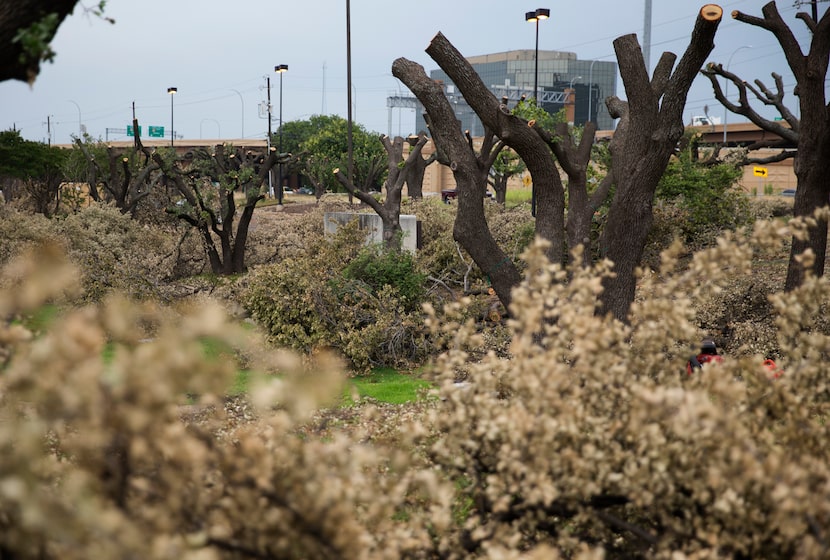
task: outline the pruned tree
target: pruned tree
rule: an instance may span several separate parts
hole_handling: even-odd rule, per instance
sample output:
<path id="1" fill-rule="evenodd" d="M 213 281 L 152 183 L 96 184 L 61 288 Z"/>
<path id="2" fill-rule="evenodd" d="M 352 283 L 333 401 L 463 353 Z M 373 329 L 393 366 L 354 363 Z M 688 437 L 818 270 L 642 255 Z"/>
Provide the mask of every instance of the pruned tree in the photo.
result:
<path id="1" fill-rule="evenodd" d="M 830 56 L 830 11 L 826 11 L 818 21 L 814 5 L 813 16 L 801 11 L 795 15 L 810 29 L 812 36 L 808 50 L 804 52 L 791 29 L 784 21 L 777 9 L 775 2 L 770 2 L 762 7 L 762 17 L 752 16 L 736 10 L 731 16 L 738 21 L 769 31 L 777 39 L 797 83 L 794 93 L 798 98 L 800 118 L 795 116 L 784 104 L 784 88 L 780 75 L 772 73 L 777 88 L 774 92 L 757 79 L 754 88 L 718 64 L 709 64 L 703 73 L 711 80 L 716 98 L 731 112 L 743 115 L 762 129 L 776 134 L 782 138 L 782 143 L 770 145 L 783 149 L 771 161 L 794 157 L 794 169 L 797 179 L 794 214 L 801 217 L 812 216 L 816 210 L 827 205 L 830 194 L 830 106 L 827 101 L 825 87 Z M 802 284 L 808 271 L 817 276 L 823 275 L 826 261 L 828 226 L 826 218 L 819 218 L 809 229 L 809 237 L 794 236 L 792 243 L 785 287 L 789 291 Z M 789 127 L 782 123 L 762 118 L 750 105 L 747 90 L 751 91 L 762 104 L 775 107 Z M 738 103 L 733 103 L 725 97 L 718 81 L 718 75 L 737 85 L 739 95 Z M 799 256 L 808 251 L 814 255 L 805 265 Z M 788 148 L 797 145 L 797 154 Z"/>
<path id="2" fill-rule="evenodd" d="M 408 171 L 406 177 L 406 184 L 408 196 L 413 199 L 419 199 L 423 198 L 423 182 L 426 170 L 428 166 L 437 160 L 437 152 L 433 151 L 426 159 L 422 156 L 413 160 L 412 165 Z M 410 150 L 416 146 L 424 132 L 420 132 L 419 134 L 410 136 L 406 139 L 410 146 Z"/>
<path id="3" fill-rule="evenodd" d="M 487 275 L 492 287 L 505 309 L 509 309 L 512 289 L 522 279 L 515 265 L 498 245 L 487 226 L 483 201 L 487 186 L 488 173 L 504 144 L 496 139 L 491 128 L 485 122 L 485 133 L 482 146 L 476 154 L 472 138 L 461 130 L 460 124 L 440 84 L 429 78 L 421 65 L 401 57 L 393 62 L 392 73 L 407 86 L 425 107 L 429 129 L 436 148 L 439 163 L 449 166 L 455 178 L 458 194 L 458 208 L 452 236 L 468 253 L 482 271 Z M 523 124 L 522 129 L 530 130 Z"/>
<path id="4" fill-rule="evenodd" d="M 262 188 L 269 171 L 281 162 L 286 164 L 290 158 L 287 154 L 278 154 L 274 147 L 265 158 L 258 158 L 251 154 L 227 153 L 225 145 L 216 145 L 213 154 L 202 153 L 198 155 L 200 164 L 186 170 L 180 169 L 174 161 L 167 160 L 158 152 L 153 153 L 153 160 L 160 168 L 165 177 L 173 184 L 184 199 L 167 211 L 197 230 L 202 237 L 204 247 L 213 273 L 219 276 L 245 272 L 245 250 L 250 223 L 257 203 L 265 197 Z M 236 221 L 237 208 L 236 197 L 240 192 L 245 198 L 241 214 Z M 214 237 L 220 241 L 218 249 Z"/>
<path id="5" fill-rule="evenodd" d="M 775 92 L 759 79 L 755 79 L 755 85 L 745 82 L 735 74 L 723 68 L 722 64 L 710 63 L 700 72 L 712 82 L 715 97 L 731 112 L 742 115 L 761 129 L 776 135 L 778 139 L 764 139 L 754 142 L 746 147 L 747 154 L 741 163 L 748 164 L 763 164 L 781 161 L 795 157 L 798 141 L 800 121 L 783 102 L 785 94 L 782 76 L 774 72 L 771 75 L 775 84 Z M 755 110 L 749 100 L 749 92 L 764 105 L 774 107 L 782 117 L 784 121 L 767 120 Z M 736 86 L 738 93 L 738 102 L 734 103 L 726 98 L 717 76 L 725 78 Z M 775 154 L 762 157 L 750 156 L 755 150 L 770 149 L 780 150 Z"/>
<path id="6" fill-rule="evenodd" d="M 153 160 L 151 151 L 142 145 L 140 137 L 136 136 L 134 149 L 123 152 L 118 151 L 109 145 L 105 147 L 106 159 L 106 166 L 102 165 L 89 145 L 77 137 L 74 143 L 86 161 L 86 174 L 90 198 L 97 202 L 112 201 L 122 213 L 134 215 L 140 202 L 149 195 L 163 176 L 157 172 L 161 167 Z M 133 120 L 133 126 L 138 127 L 138 120 Z M 99 186 L 103 188 L 103 193 L 99 191 Z"/>
<path id="7" fill-rule="evenodd" d="M 532 176 L 536 190 L 536 235 L 551 242 L 547 252 L 550 262 L 563 262 L 565 251 L 564 191 L 559 172 L 552 159 L 548 145 L 532 128 L 527 127 L 527 120 L 512 114 L 506 103 L 493 95 L 460 52 L 439 32 L 428 45 L 426 52 L 445 71 L 484 125 L 486 131 L 495 135 L 521 156 Z M 456 119 L 439 120 L 433 117 L 433 138 L 438 127 L 455 127 Z M 472 231 L 481 231 L 481 224 Z M 399 76 L 409 88 L 413 87 Z"/>
<path id="8" fill-rule="evenodd" d="M 573 253 L 579 246 L 583 265 L 588 266 L 592 262 L 590 246 L 592 217 L 594 213 L 607 198 L 614 179 L 613 172 L 607 172 L 594 192 L 589 192 L 588 173 L 596 131 L 596 123 L 587 122 L 580 135 L 576 135 L 574 129 L 565 122 L 556 122 L 553 134 L 533 121 L 528 122 L 548 144 L 568 177 L 567 189 L 568 193 L 568 202 L 566 222 L 566 231 L 569 249 Z"/>
<path id="9" fill-rule="evenodd" d="M 601 253 L 613 262 L 614 277 L 605 278 L 601 312 L 609 312 L 619 320 L 627 321 L 630 306 L 634 299 L 636 283 L 635 272 L 640 263 L 653 219 L 652 205 L 657 185 L 684 132 L 683 113 L 689 89 L 705 60 L 714 47 L 714 37 L 722 17 L 722 8 L 708 3 L 699 11 L 685 52 L 675 68 L 676 54 L 663 52 L 650 79 L 636 35 L 630 34 L 618 38 L 613 42 L 628 101 L 623 101 L 614 96 L 607 99 L 606 104 L 612 117 L 620 119 L 610 146 L 615 191 L 601 245 Z"/>
<path id="10" fill-rule="evenodd" d="M 491 169 L 489 182 L 495 193 L 495 201 L 500 204 L 504 205 L 506 201 L 506 195 L 508 182 L 511 177 L 523 173 L 527 167 L 518 155 L 513 150 L 504 150 L 499 153 Z"/>
<path id="11" fill-rule="evenodd" d="M 381 219 L 383 226 L 383 239 L 387 249 L 398 252 L 402 249 L 402 229 L 400 223 L 400 213 L 403 188 L 409 174 L 418 161 L 423 161 L 421 154 L 422 149 L 428 140 L 426 134 L 421 133 L 404 161 L 403 156 L 404 138 L 396 137 L 392 139 L 385 135 L 380 135 L 380 140 L 387 154 L 387 176 L 384 188 L 386 195 L 382 203 L 371 194 L 356 187 L 346 175 L 338 168 L 334 169 L 334 174 L 338 181 L 348 192 L 373 209 Z"/>
<path id="12" fill-rule="evenodd" d="M 516 151 L 524 160 L 536 186 L 536 235 L 551 242 L 547 252 L 550 262 L 564 263 L 567 246 L 575 250 L 589 238 L 592 210 L 613 184 L 616 188 L 601 252 L 614 263 L 614 274 L 605 278 L 600 310 L 626 322 L 635 291 L 635 271 L 641 260 L 652 221 L 652 203 L 657 185 L 684 131 L 682 113 L 691 83 L 713 47 L 713 38 L 722 15 L 721 7 L 709 3 L 699 11 L 687 49 L 673 73 L 676 54 L 664 53 L 650 80 L 635 34 L 620 37 L 614 43 L 623 80 L 630 99 L 626 103 L 614 97 L 606 101 L 612 116 L 622 119 L 611 144 L 612 169 L 606 183 L 589 198 L 586 186 L 588 157 L 593 136 L 591 128 L 578 144 L 567 129 L 560 130 L 561 141 L 539 133 L 539 129 L 513 113 L 491 93 L 459 51 L 439 32 L 425 50 L 448 75 L 487 129 Z M 418 83 L 423 77 L 400 59 L 393 64 L 393 74 L 404 82 L 430 112 L 431 108 L 422 96 L 434 95 L 431 89 Z M 453 117 L 431 115 L 434 126 L 431 130 L 439 150 L 448 151 L 441 141 L 452 141 L 457 122 Z M 576 198 L 566 225 L 564 188 L 551 152 L 554 146 L 573 183 L 570 194 Z M 481 215 L 465 247 L 484 272 L 490 274 L 472 253 L 471 247 L 486 241 L 486 222 Z M 432 103 L 432 109 L 438 110 L 438 103 Z M 459 182 L 459 199 L 463 190 Z"/>

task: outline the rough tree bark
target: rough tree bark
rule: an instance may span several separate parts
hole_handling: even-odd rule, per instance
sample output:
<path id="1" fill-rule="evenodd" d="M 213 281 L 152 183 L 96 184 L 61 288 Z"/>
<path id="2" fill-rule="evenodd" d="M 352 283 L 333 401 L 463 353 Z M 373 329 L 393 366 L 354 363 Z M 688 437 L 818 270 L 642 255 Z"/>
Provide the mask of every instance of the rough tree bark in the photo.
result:
<path id="1" fill-rule="evenodd" d="M 652 204 L 656 187 L 684 131 L 683 111 L 690 86 L 714 46 L 713 40 L 722 16 L 722 10 L 718 5 L 709 4 L 700 9 L 686 51 L 672 73 L 676 55 L 668 52 L 663 53 L 650 80 L 635 34 L 618 37 L 614 42 L 620 72 L 628 98 L 626 103 L 613 96 L 605 101 L 613 118 L 620 118 L 611 147 L 612 165 L 616 188 L 603 238 L 601 250 L 613 263 L 614 277 L 605 280 L 600 313 L 610 313 L 620 321 L 627 321 L 630 306 L 634 299 L 636 283 L 635 271 L 641 260 L 647 237 L 653 222 Z"/>
<path id="2" fill-rule="evenodd" d="M 388 156 L 388 172 L 385 186 L 386 196 L 382 204 L 371 195 L 355 187 L 344 173 L 337 169 L 333 170 L 337 180 L 355 197 L 372 208 L 382 220 L 383 228 L 383 238 L 387 249 L 399 252 L 402 246 L 400 216 L 403 186 L 407 180 L 408 175 L 419 160 L 423 160 L 421 152 L 428 139 L 426 135 L 421 133 L 404 161 L 403 157 L 403 149 L 404 139 L 398 136 L 393 139 L 381 134 L 380 139 Z"/>
<path id="3" fill-rule="evenodd" d="M 566 226 L 568 245 L 570 253 L 582 246 L 582 262 L 586 267 L 591 264 L 590 238 L 593 214 L 606 199 L 613 181 L 613 169 L 608 172 L 594 193 L 588 193 L 588 168 L 596 132 L 596 123 L 588 122 L 584 127 L 581 139 L 577 142 L 572 133 L 572 129 L 565 122 L 557 124 L 553 135 L 532 121 L 529 124 L 548 144 L 568 177 L 568 204 Z"/>
<path id="4" fill-rule="evenodd" d="M 826 206 L 830 197 L 830 107 L 825 96 L 825 84 L 830 56 L 830 11 L 826 11 L 817 23 L 807 12 L 800 12 L 795 16 L 802 20 L 812 33 L 809 51 L 805 54 L 791 30 L 782 19 L 773 1 L 762 7 L 763 17 L 750 16 L 739 11 L 732 11 L 732 17 L 738 21 L 770 31 L 778 41 L 797 83 L 794 93 L 799 98 L 800 120 L 796 119 L 783 105 L 780 78 L 776 79 L 778 95 L 765 92 L 765 97 L 779 101 L 773 104 L 791 126 L 791 131 L 776 123 L 753 118 L 743 91 L 739 106 L 725 100 L 716 81 L 710 74 L 716 96 L 730 111 L 745 115 L 761 128 L 797 142 L 797 153 L 794 160 L 794 169 L 797 179 L 794 214 L 801 217 L 812 216 L 816 209 Z M 809 239 L 793 238 L 785 289 L 791 290 L 803 284 L 807 270 L 817 276 L 823 276 L 826 262 L 828 222 L 821 218 L 809 231 Z M 809 249 L 816 256 L 810 268 L 806 270 L 797 257 Z M 721 71 L 719 66 L 708 69 L 737 83 L 734 76 Z M 757 92 L 755 96 L 764 101 Z"/>
<path id="5" fill-rule="evenodd" d="M 403 58 L 393 61 L 392 69 L 393 75 L 403 81 L 424 106 L 427 112 L 431 135 L 436 146 L 439 162 L 450 167 L 456 181 L 458 196 L 457 214 L 453 231 L 454 239 L 467 251 L 478 266 L 489 278 L 491 286 L 505 309 L 509 310 L 512 288 L 520 282 L 521 276 L 514 264 L 498 245 L 487 227 L 484 209 L 484 197 L 489 169 L 500 149 L 494 140 L 491 129 L 486 129 L 484 143 L 478 156 L 474 151 L 471 139 L 465 136 L 441 85 L 429 78 L 421 65 Z"/>
<path id="6" fill-rule="evenodd" d="M 434 151 L 428 158 L 419 157 L 414 160 L 412 166 L 407 172 L 406 179 L 407 194 L 410 198 L 417 199 L 423 198 L 423 184 L 426 168 L 431 164 L 437 160 L 437 152 Z M 416 146 L 420 139 L 425 133 L 422 132 L 417 135 L 408 137 L 407 141 L 410 145 L 412 150 Z"/>
<path id="7" fill-rule="evenodd" d="M 11 79 L 33 83 L 40 70 L 40 53 L 27 53 L 24 48 L 22 42 L 14 40 L 20 30 L 26 29 L 39 22 L 43 21 L 44 17 L 50 14 L 55 14 L 56 19 L 54 29 L 50 36 L 43 38 L 46 44 L 50 41 L 61 22 L 72 12 L 78 0 L 0 0 L 0 51 L 4 52 L 0 60 L 0 82 Z"/>
<path id="8" fill-rule="evenodd" d="M 491 93 L 468 62 L 443 34 L 438 33 L 425 50 L 447 74 L 485 126 L 521 156 L 530 172 L 537 190 L 536 235 L 552 242 L 547 255 L 551 262 L 563 262 L 565 251 L 564 189 L 558 170 L 554 164 L 549 147 L 539 135 L 527 126 L 527 121 L 511 114 L 507 106 Z"/>

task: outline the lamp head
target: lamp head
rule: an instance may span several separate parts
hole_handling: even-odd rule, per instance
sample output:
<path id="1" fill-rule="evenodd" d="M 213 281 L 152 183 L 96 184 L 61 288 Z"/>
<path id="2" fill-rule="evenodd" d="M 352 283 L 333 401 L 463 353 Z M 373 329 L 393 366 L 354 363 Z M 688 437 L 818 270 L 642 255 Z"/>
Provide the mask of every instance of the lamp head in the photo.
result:
<path id="1" fill-rule="evenodd" d="M 168 94 L 172 94 L 170 95 L 177 93 L 177 88 L 175 87 L 169 87 L 167 90 Z"/>
<path id="2" fill-rule="evenodd" d="M 288 65 L 284 64 L 279 65 L 275 66 L 274 71 L 277 73 L 282 73 L 287 71 L 288 69 Z"/>
<path id="3" fill-rule="evenodd" d="M 536 17 L 536 18 L 540 20 L 547 19 L 550 17 L 550 9 L 543 8 L 539 8 L 535 11 Z"/>

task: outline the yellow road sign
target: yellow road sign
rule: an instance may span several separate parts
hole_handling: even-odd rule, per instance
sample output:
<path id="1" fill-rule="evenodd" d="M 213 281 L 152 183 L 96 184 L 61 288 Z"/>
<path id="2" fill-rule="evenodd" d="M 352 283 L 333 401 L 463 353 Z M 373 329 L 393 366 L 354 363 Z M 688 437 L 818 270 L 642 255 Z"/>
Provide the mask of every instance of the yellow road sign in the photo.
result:
<path id="1" fill-rule="evenodd" d="M 768 173 L 768 171 L 766 167 L 757 167 L 757 166 L 753 168 L 753 172 L 755 176 L 762 177 L 766 177 Z"/>
<path id="2" fill-rule="evenodd" d="M 524 186 L 527 187 L 531 185 L 532 180 L 530 175 L 529 174 L 524 176 L 523 181 Z"/>

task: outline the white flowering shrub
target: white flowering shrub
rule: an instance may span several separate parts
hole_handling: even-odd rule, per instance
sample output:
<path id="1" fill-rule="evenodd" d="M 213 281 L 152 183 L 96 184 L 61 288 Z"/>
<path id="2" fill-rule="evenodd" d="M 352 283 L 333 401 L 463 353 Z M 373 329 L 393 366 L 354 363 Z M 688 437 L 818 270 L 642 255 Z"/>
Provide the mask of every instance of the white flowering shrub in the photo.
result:
<path id="1" fill-rule="evenodd" d="M 714 248 L 696 254 L 688 267 L 679 267 L 679 245 L 664 253 L 661 271 L 644 275 L 629 325 L 595 314 L 602 276 L 609 273 L 607 262 L 588 270 L 563 270 L 546 262 L 538 244 L 526 255 L 529 266 L 525 282 L 513 292 L 511 359 L 491 355 L 471 366 L 465 344 L 477 342 L 469 324 L 433 320 L 431 326 L 449 347 L 440 364 L 443 405 L 432 412 L 430 434 L 441 434 L 428 448 L 431 458 L 456 484 L 460 531 L 450 534 L 446 546 L 458 555 L 491 555 L 497 550 L 531 550 L 547 546 L 570 556 L 591 547 L 602 548 L 608 557 L 681 558 L 727 557 L 750 558 L 825 558 L 830 552 L 830 448 L 827 424 L 829 335 L 813 327 L 822 314 L 830 292 L 826 279 L 811 279 L 800 290 L 772 297 L 782 352 L 780 378 L 762 364 L 763 355 L 735 357 L 687 376 L 684 364 L 703 335 L 695 325 L 695 301 L 720 291 L 734 276 L 748 273 L 753 256 L 779 246 L 791 233 L 780 223 L 758 223 L 751 234 L 725 235 Z M 468 370 L 468 383 L 460 387 L 453 381 L 459 368 Z"/>
<path id="2" fill-rule="evenodd" d="M 78 275 L 54 250 L 8 261 L 0 284 L 0 557 L 51 559 L 126 558 L 382 558 L 578 558 L 826 558 L 830 552 L 830 449 L 827 426 L 829 337 L 822 323 L 830 287 L 825 279 L 809 278 L 799 290 L 771 296 L 781 372 L 763 366 L 763 355 L 737 354 L 688 375 L 684 364 L 704 334 L 696 324 L 697 301 L 719 293 L 766 251 L 781 251 L 783 240 L 805 231 L 803 220 L 757 223 L 752 231 L 728 235 L 687 263 L 678 244 L 664 252 L 660 269 L 643 273 L 628 325 L 596 314 L 597 296 L 610 265 L 563 270 L 546 262 L 542 244 L 526 251 L 527 277 L 514 291 L 509 353 L 481 352 L 481 337 L 460 303 L 427 320 L 433 342 L 442 352 L 433 369 L 440 397 L 397 412 L 369 405 L 345 411 L 333 406 L 342 396 L 344 365 L 322 352 L 310 364 L 287 352 L 271 353 L 258 337 L 228 321 L 220 308 L 206 300 L 184 301 L 172 309 L 111 296 L 98 305 L 67 310 L 40 336 L 27 329 L 26 318 L 45 303 L 76 294 Z M 240 401 L 227 397 L 237 373 L 236 353 L 247 356 L 250 415 L 231 414 Z"/>

